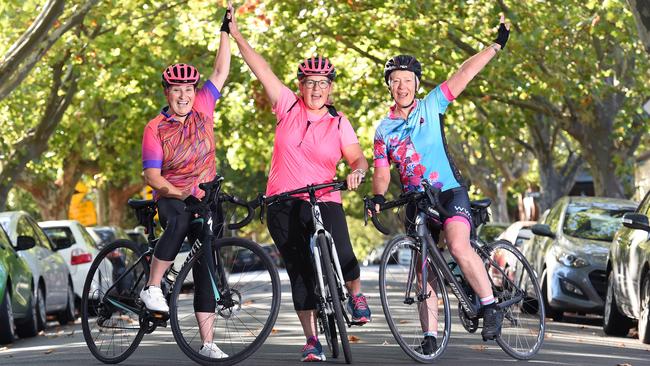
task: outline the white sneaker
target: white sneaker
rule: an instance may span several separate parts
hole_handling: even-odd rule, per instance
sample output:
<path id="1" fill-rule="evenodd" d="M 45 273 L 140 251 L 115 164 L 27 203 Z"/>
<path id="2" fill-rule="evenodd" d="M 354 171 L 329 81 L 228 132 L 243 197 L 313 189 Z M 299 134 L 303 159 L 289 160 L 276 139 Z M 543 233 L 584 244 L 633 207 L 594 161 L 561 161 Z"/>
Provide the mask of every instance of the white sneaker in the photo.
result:
<path id="1" fill-rule="evenodd" d="M 206 357 L 219 359 L 220 358 L 226 358 L 229 356 L 221 350 L 219 348 L 215 343 L 204 343 L 199 351 L 199 354 Z"/>
<path id="2" fill-rule="evenodd" d="M 146 290 L 143 288 L 140 293 L 140 298 L 143 302 L 148 310 L 159 312 L 169 312 L 169 308 L 163 294 L 161 288 L 154 286 L 149 286 Z"/>

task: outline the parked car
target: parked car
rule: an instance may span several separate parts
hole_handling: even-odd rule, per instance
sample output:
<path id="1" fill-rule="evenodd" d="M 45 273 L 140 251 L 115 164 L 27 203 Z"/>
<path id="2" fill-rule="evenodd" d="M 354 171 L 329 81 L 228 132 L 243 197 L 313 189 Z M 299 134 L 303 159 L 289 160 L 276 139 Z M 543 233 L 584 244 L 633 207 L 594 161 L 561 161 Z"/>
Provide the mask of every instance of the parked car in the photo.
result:
<path id="1" fill-rule="evenodd" d="M 7 344 L 13 342 L 17 334 L 21 337 L 28 337 L 37 335 L 36 308 L 32 295 L 33 281 L 32 274 L 26 261 L 18 255 L 4 229 L 0 225 L 0 344 Z M 30 248 L 22 247 L 18 250 L 25 250 Z"/>
<path id="2" fill-rule="evenodd" d="M 519 251 L 523 252 L 524 243 L 528 242 L 533 235 L 530 229 L 536 222 L 534 221 L 516 221 L 507 228 L 502 233 L 497 236 L 496 240 L 506 240 L 513 244 Z M 515 279 L 518 261 L 511 252 L 498 250 L 493 255 L 493 259 L 498 263 L 500 267 L 506 270 L 510 279 Z"/>
<path id="3" fill-rule="evenodd" d="M 121 228 L 113 226 L 96 226 L 88 228 L 91 230 L 102 239 L 98 246 L 99 249 L 117 240 L 121 240 L 132 241 L 126 232 Z M 126 258 L 118 253 L 115 253 L 115 255 L 110 257 L 109 260 L 112 266 L 112 280 L 114 284 L 127 270 L 126 263 Z M 118 291 L 122 291 L 128 287 L 135 279 L 132 273 L 127 273 L 117 284 Z M 141 244 L 140 249 L 144 252 L 147 248 L 147 244 Z"/>
<path id="4" fill-rule="evenodd" d="M 492 222 L 488 222 L 478 227 L 477 232 L 477 236 L 485 243 L 490 243 L 494 241 L 497 237 L 509 227 L 510 223 Z"/>
<path id="5" fill-rule="evenodd" d="M 497 239 L 503 239 L 508 241 L 513 244 L 521 250 L 521 245 L 528 239 L 532 238 L 532 233 L 530 230 L 531 227 L 537 223 L 534 221 L 516 221 L 506 228 L 502 233 L 497 236 Z"/>
<path id="6" fill-rule="evenodd" d="M 127 233 L 121 228 L 113 226 L 94 226 L 88 228 L 100 237 L 101 241 L 99 245 L 99 249 L 104 246 L 118 239 L 131 240 Z"/>
<path id="7" fill-rule="evenodd" d="M 33 275 L 34 284 L 32 288 L 37 310 L 37 321 L 39 330 L 45 327 L 47 314 L 55 314 L 62 325 L 74 320 L 75 316 L 75 297 L 72 279 L 64 258 L 54 250 L 53 246 L 49 239 L 28 213 L 22 211 L 0 212 L 0 223 L 6 231 L 14 248 L 23 248 L 27 246 L 32 248 L 18 251 L 18 255 L 26 261 Z"/>
<path id="8" fill-rule="evenodd" d="M 561 319 L 564 311 L 602 314 L 607 287 L 606 266 L 609 246 L 615 232 L 621 227 L 623 214 L 636 210 L 636 204 L 629 200 L 594 197 L 563 197 L 554 204 L 543 222 L 532 227 L 535 236 L 524 248 L 524 254 L 531 264 L 540 281 L 547 316 L 557 320 Z"/>
<path id="9" fill-rule="evenodd" d="M 86 278 L 92 262 L 99 252 L 96 248 L 96 243 L 85 227 L 75 220 L 40 221 L 39 225 L 43 230 L 53 244 L 57 252 L 63 256 L 72 276 L 73 286 L 77 304 L 79 304 L 83 293 L 83 289 Z M 99 278 L 91 284 L 90 292 L 95 292 L 99 287 Z M 110 276 L 106 276 L 106 279 L 102 278 L 104 282 L 103 286 L 112 284 Z M 105 270 L 112 270 L 112 267 Z"/>
<path id="10" fill-rule="evenodd" d="M 650 214 L 650 193 L 647 193 L 635 213 L 628 213 L 623 216 L 623 226 L 616 233 L 610 247 L 607 269 L 607 292 L 605 304 L 603 328 L 606 334 L 625 336 L 633 325 L 633 319 L 638 320 L 639 339 L 644 343 L 650 344 L 650 226 L 649 222 Z"/>
<path id="11" fill-rule="evenodd" d="M 148 246 L 148 241 L 146 236 L 142 231 L 134 229 L 130 229 L 132 230 L 126 230 L 126 233 L 131 240 L 135 243 L 139 245 Z"/>
<path id="12" fill-rule="evenodd" d="M 232 273 L 262 270 L 264 268 L 260 258 L 250 251 L 245 249 L 241 249 L 234 254 L 234 258 L 230 270 Z M 261 244 L 262 247 L 271 258 L 272 261 L 276 267 L 284 266 L 283 265 L 280 254 L 277 248 L 274 244 Z"/>

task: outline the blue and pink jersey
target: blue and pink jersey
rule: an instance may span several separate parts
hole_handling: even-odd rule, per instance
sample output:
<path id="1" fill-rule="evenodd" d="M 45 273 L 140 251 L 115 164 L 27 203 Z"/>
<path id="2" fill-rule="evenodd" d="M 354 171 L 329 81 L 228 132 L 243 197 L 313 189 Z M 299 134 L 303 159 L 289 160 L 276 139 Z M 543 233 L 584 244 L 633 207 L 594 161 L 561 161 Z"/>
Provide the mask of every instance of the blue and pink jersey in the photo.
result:
<path id="1" fill-rule="evenodd" d="M 182 190 L 190 189 L 192 195 L 201 198 L 205 193 L 198 188 L 199 183 L 211 181 L 216 175 L 214 129 L 214 116 L 215 102 L 222 95 L 209 79 L 196 94 L 192 110 L 184 122 L 180 122 L 168 113 L 168 107 L 164 108 L 161 113 L 147 124 L 144 131 L 142 146 L 142 159 L 143 169 L 152 168 L 161 169 L 161 175 L 176 187 Z M 154 191 L 154 199 L 158 199 L 158 193 Z"/>
<path id="2" fill-rule="evenodd" d="M 398 170 L 402 186 L 404 192 L 422 190 L 421 183 L 424 178 L 443 191 L 461 186 L 463 181 L 448 152 L 442 120 L 442 116 L 448 105 L 454 98 L 445 82 L 432 90 L 424 99 L 416 99 L 409 115 L 406 120 L 396 116 L 393 112 L 395 107 L 391 108 L 391 113 L 381 121 L 376 130 L 374 141 L 374 167 L 386 167 L 393 163 Z"/>
<path id="3" fill-rule="evenodd" d="M 337 111 L 335 116 L 330 110 L 322 116 L 313 116 L 309 114 L 303 100 L 284 85 L 280 97 L 273 108 L 277 121 L 273 153 L 267 186 L 266 195 L 270 196 L 300 188 L 310 184 L 318 184 L 331 182 L 336 176 L 337 163 L 342 159 L 342 148 L 352 144 L 358 144 L 358 139 L 348 119 Z M 341 203 L 341 197 L 340 192 L 333 192 L 329 193 L 321 192 L 320 200 Z"/>

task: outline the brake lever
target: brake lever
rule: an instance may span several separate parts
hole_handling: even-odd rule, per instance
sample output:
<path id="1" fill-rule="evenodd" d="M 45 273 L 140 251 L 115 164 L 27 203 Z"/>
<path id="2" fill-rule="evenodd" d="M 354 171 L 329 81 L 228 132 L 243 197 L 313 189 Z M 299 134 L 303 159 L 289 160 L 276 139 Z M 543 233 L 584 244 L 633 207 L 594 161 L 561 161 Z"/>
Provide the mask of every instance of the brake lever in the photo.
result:
<path id="1" fill-rule="evenodd" d="M 367 226 L 368 218 L 368 196 L 364 197 L 364 226 Z"/>

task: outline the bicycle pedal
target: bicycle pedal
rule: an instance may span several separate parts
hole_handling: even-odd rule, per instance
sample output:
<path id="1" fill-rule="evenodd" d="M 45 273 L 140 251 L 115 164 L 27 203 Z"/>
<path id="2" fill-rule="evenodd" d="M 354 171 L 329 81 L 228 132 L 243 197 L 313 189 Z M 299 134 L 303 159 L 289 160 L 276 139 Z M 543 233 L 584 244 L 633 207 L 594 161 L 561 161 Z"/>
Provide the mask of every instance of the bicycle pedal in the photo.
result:
<path id="1" fill-rule="evenodd" d="M 150 317 L 157 321 L 164 322 L 166 322 L 169 318 L 169 313 L 161 312 L 150 312 Z"/>

